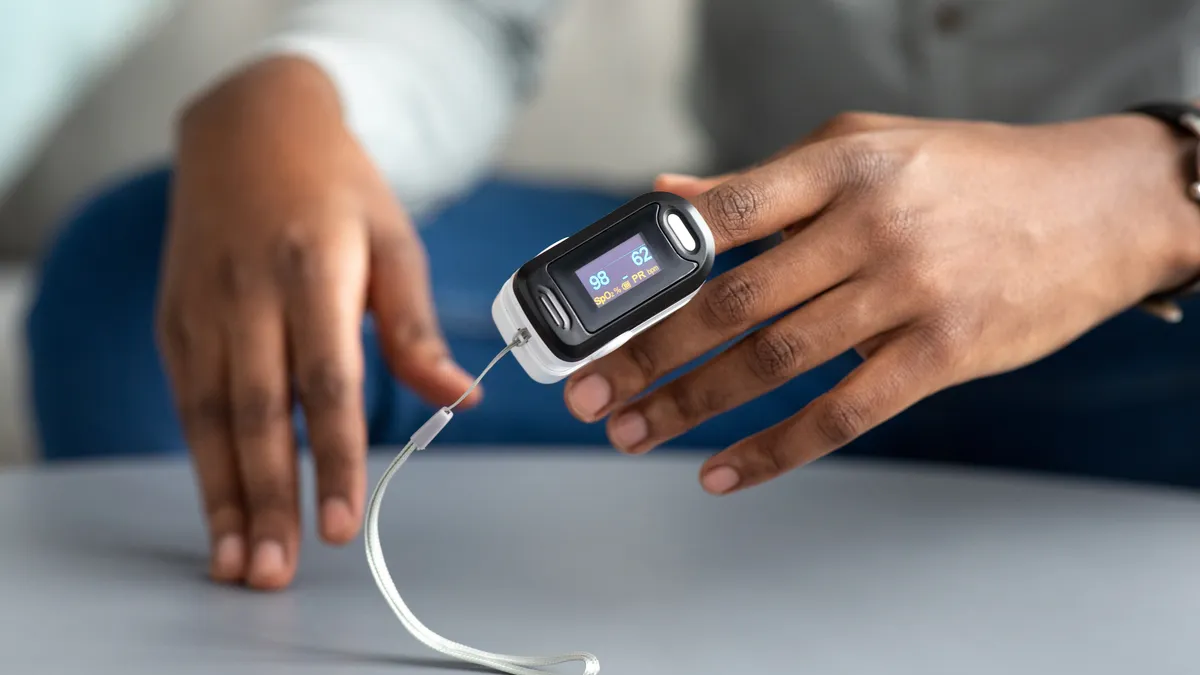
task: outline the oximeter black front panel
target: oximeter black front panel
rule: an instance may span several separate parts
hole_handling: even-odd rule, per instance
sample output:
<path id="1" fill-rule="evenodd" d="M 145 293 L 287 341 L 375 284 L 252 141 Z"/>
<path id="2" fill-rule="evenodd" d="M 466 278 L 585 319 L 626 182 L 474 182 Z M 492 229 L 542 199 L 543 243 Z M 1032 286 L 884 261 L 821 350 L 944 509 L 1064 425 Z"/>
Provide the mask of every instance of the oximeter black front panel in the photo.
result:
<path id="1" fill-rule="evenodd" d="M 689 202 L 670 193 L 651 193 L 635 199 L 525 264 L 514 277 L 514 289 L 518 302 L 543 341 L 558 358 L 568 361 L 580 360 L 691 294 L 704 282 L 712 267 L 714 255 L 704 234 L 701 217 Z"/>

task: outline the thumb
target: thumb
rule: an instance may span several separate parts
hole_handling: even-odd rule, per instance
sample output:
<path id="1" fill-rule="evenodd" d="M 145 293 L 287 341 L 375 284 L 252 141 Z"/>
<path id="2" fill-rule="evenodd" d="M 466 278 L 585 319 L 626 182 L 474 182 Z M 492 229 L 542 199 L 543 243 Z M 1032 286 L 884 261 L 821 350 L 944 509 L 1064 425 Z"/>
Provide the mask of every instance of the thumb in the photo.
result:
<path id="1" fill-rule="evenodd" d="M 710 190 L 732 178 L 735 174 L 726 174 L 713 177 L 702 177 L 680 174 L 663 173 L 659 175 L 654 182 L 655 191 L 670 192 L 686 199 L 692 199 Z"/>

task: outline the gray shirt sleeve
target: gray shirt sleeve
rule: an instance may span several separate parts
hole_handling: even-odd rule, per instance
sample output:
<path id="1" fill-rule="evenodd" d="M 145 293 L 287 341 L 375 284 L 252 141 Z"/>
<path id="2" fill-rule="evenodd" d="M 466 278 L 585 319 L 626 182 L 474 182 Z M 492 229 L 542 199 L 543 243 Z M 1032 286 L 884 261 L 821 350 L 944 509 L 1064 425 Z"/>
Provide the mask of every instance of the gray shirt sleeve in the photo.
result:
<path id="1" fill-rule="evenodd" d="M 340 94 L 349 125 L 409 211 L 418 215 L 460 190 L 486 170 L 516 110 L 537 80 L 541 42 L 545 25 L 560 0 L 305 0 L 289 13 L 279 30 L 258 49 L 256 56 L 290 53 L 310 58 L 330 75 Z"/>

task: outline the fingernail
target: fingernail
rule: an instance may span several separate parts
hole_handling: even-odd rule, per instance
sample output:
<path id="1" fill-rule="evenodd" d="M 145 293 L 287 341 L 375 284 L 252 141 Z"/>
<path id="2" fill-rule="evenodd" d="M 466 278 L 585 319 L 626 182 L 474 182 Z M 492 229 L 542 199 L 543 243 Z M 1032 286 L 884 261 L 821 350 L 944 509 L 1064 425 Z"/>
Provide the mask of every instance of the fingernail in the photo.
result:
<path id="1" fill-rule="evenodd" d="M 338 541 L 349 538 L 357 526 L 347 501 L 339 497 L 332 497 L 324 500 L 322 504 L 321 518 L 322 526 L 325 538 Z"/>
<path id="2" fill-rule="evenodd" d="M 276 541 L 261 541 L 256 547 L 251 567 L 251 574 L 258 583 L 272 584 L 286 573 L 284 550 L 281 544 Z"/>
<path id="3" fill-rule="evenodd" d="M 712 494 L 718 495 L 726 493 L 736 487 L 740 480 L 739 476 L 735 470 L 729 467 L 725 466 L 716 468 L 707 473 L 702 479 L 702 485 L 705 490 Z"/>
<path id="4" fill-rule="evenodd" d="M 610 433 L 612 442 L 620 449 L 628 450 L 645 440 L 648 435 L 648 424 L 642 413 L 630 412 L 622 415 L 614 421 Z"/>
<path id="5" fill-rule="evenodd" d="M 234 534 L 228 534 L 219 538 L 213 550 L 212 567 L 213 576 L 221 580 L 231 580 L 239 578 L 243 572 L 245 552 L 242 537 Z"/>
<path id="6" fill-rule="evenodd" d="M 612 398 L 612 389 L 606 379 L 597 374 L 592 374 L 569 386 L 566 396 L 569 407 L 579 416 L 589 420 L 594 419 L 610 402 Z"/>

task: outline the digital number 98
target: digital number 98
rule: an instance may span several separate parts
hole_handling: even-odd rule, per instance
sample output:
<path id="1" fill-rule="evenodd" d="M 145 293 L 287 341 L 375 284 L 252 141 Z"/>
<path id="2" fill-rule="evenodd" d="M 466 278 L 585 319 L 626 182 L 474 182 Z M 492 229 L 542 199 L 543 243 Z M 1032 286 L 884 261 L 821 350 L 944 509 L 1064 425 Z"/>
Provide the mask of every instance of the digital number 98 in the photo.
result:
<path id="1" fill-rule="evenodd" d="M 596 290 L 609 283 L 609 278 L 606 271 L 600 271 L 598 274 L 590 276 L 589 281 L 593 289 Z"/>

